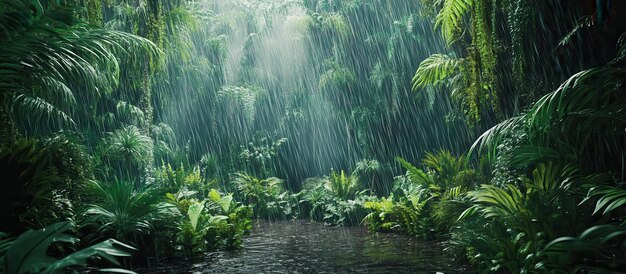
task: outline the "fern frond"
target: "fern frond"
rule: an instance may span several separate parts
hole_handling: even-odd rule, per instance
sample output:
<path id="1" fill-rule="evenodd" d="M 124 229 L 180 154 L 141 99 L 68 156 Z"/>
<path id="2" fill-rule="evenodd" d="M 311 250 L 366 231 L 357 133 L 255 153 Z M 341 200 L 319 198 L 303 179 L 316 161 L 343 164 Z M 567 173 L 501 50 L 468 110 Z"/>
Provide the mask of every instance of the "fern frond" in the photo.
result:
<path id="1" fill-rule="evenodd" d="M 423 170 L 418 168 L 414 166 L 410 163 L 402 158 L 398 157 L 395 159 L 407 170 L 407 174 L 411 182 L 422 185 L 422 186 L 427 187 L 432 183 L 432 178 L 429 177 Z"/>

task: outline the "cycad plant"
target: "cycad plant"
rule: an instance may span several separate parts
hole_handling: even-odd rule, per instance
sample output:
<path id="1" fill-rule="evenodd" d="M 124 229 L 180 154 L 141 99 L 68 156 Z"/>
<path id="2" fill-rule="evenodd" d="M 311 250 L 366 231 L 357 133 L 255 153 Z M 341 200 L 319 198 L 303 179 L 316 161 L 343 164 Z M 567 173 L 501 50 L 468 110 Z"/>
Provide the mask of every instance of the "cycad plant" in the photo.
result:
<path id="1" fill-rule="evenodd" d="M 97 152 L 101 162 L 101 167 L 105 179 L 119 178 L 120 180 L 132 181 L 136 184 L 141 183 L 146 174 L 146 169 L 153 161 L 153 140 L 148 136 L 144 134 L 135 126 L 128 126 L 110 133 L 102 142 Z"/>
<path id="2" fill-rule="evenodd" d="M 82 227 L 90 229 L 93 238 L 112 237 L 137 245 L 141 244 L 143 237 L 151 234 L 154 227 L 154 223 L 163 218 L 168 212 L 168 207 L 165 201 L 165 194 L 159 189 L 146 186 L 136 190 L 131 183 L 120 181 L 109 183 L 92 181 L 89 186 L 92 202 L 84 206 L 80 219 Z"/>

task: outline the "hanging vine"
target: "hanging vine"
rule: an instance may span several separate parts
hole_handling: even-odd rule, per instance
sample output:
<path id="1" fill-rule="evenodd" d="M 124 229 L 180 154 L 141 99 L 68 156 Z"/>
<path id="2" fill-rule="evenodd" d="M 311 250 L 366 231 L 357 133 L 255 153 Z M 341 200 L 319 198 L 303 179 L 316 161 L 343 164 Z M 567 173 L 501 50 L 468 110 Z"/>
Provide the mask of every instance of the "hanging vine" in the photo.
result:
<path id="1" fill-rule="evenodd" d="M 480 81 L 473 83 L 476 97 L 474 100 L 479 102 L 472 111 L 477 121 L 480 120 L 479 107 L 483 104 L 490 104 L 497 116 L 501 116 L 500 103 L 498 97 L 497 85 L 496 68 L 497 59 L 495 45 L 495 34 L 492 26 L 494 25 L 491 8 L 494 6 L 488 4 L 493 0 L 476 0 L 474 3 L 474 10 L 471 14 L 471 23 L 470 32 L 472 39 L 472 47 L 476 49 L 477 57 L 476 65 L 479 66 L 477 70 L 472 72 L 480 75 L 478 76 L 472 76 L 476 80 Z"/>

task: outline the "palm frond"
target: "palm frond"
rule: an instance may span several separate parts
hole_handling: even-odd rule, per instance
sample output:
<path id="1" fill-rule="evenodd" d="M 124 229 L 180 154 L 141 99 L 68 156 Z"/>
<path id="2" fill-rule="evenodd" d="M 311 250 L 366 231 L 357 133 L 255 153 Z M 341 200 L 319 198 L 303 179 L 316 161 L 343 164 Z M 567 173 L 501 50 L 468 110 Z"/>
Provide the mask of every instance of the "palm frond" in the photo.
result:
<path id="1" fill-rule="evenodd" d="M 474 0 L 444 0 L 443 5 L 436 18 L 436 22 L 435 27 L 441 29 L 442 35 L 446 42 L 450 45 L 457 39 L 457 35 L 460 31 L 463 18 L 465 14 L 467 14 L 474 4 Z"/>
<path id="2" fill-rule="evenodd" d="M 468 157 L 475 153 L 482 154 L 484 150 L 488 149 L 489 155 L 495 155 L 495 151 L 502 140 L 505 136 L 509 135 L 525 123 L 525 116 L 521 115 L 521 116 L 512 117 L 496 125 L 490 129 L 481 134 L 473 144 L 468 153 Z"/>
<path id="3" fill-rule="evenodd" d="M 154 188 L 148 186 L 135 190 L 133 184 L 124 182 L 104 183 L 96 181 L 90 181 L 89 188 L 93 198 L 93 202 L 84 207 L 82 215 L 83 225 L 93 227 L 101 236 L 111 236 L 121 239 L 137 239 L 136 236 L 146 235 L 150 233 L 153 227 L 153 222 L 157 221 L 164 214 L 166 206 L 164 202 L 165 196 L 160 189 Z"/>
<path id="4" fill-rule="evenodd" d="M 492 185 L 483 185 L 480 190 L 469 192 L 468 194 L 474 202 L 484 204 L 480 208 L 485 217 L 489 218 L 493 217 L 498 218 L 512 218 L 525 211 L 523 207 L 524 203 L 524 196 L 520 190 L 517 187 L 509 185 L 506 190 Z"/>
<path id="5" fill-rule="evenodd" d="M 62 1 L 27 1 L 23 0 L 11 1 L 0 1 L 0 24 L 2 28 L 0 35 L 0 87 L 3 93 L 7 92 L 16 96 L 26 94 L 31 98 L 39 98 L 39 100 L 18 100 L 18 102 L 32 102 L 54 100 L 66 100 L 64 104 L 74 104 L 76 99 L 71 94 L 72 83 L 76 83 L 84 90 L 97 93 L 101 90 L 109 90 L 116 85 L 119 72 L 118 58 L 125 58 L 146 65 L 151 60 L 158 61 L 161 54 L 160 50 L 149 40 L 123 32 L 92 28 L 76 20 L 75 7 Z M 46 105 L 38 103 L 40 107 L 46 107 L 49 113 L 51 104 Z M 63 119 L 68 119 L 70 115 L 64 115 Z"/>
<path id="6" fill-rule="evenodd" d="M 591 16 L 584 16 L 578 20 L 573 28 L 559 41 L 558 46 L 558 47 L 562 47 L 568 45 L 571 41 L 572 39 L 581 29 L 592 26 L 594 23 L 594 18 Z"/>
<path id="7" fill-rule="evenodd" d="M 626 114 L 621 106 L 626 102 L 622 95 L 623 91 L 621 85 L 626 76 L 626 71 L 616 68 L 605 67 L 586 70 L 575 74 L 566 81 L 555 91 L 541 98 L 528 113 L 528 122 L 530 127 L 540 132 L 551 131 L 554 121 L 561 121 L 566 118 L 575 120 L 575 123 L 561 122 L 564 127 L 581 128 L 579 122 L 584 122 L 588 129 L 607 126 L 607 121 L 601 121 L 607 119 L 622 123 L 626 121 Z"/>
<path id="8" fill-rule="evenodd" d="M 404 168 L 407 170 L 407 174 L 411 182 L 422 185 L 423 187 L 427 187 L 432 184 L 433 179 L 421 169 L 418 168 L 402 158 L 398 157 L 396 159 L 402 166 Z"/>
<path id="9" fill-rule="evenodd" d="M 464 65 L 465 60 L 451 56 L 442 54 L 434 54 L 421 62 L 412 79 L 413 85 L 413 90 L 416 91 L 421 88 L 440 85 L 443 81 L 452 77 L 461 71 Z"/>
<path id="10" fill-rule="evenodd" d="M 532 179 L 524 178 L 521 180 L 530 191 L 554 192 L 560 189 L 567 189 L 575 183 L 579 176 L 578 177 L 579 170 L 572 166 L 566 166 L 562 167 L 552 162 L 540 163 L 532 172 Z"/>
<path id="11" fill-rule="evenodd" d="M 601 211 L 603 215 L 611 212 L 617 209 L 626 205 L 626 190 L 617 187 L 609 186 L 594 186 L 589 190 L 588 197 L 599 197 L 595 207 L 594 214 L 596 214 Z"/>
<path id="12" fill-rule="evenodd" d="M 618 51 L 617 55 L 612 62 L 613 63 L 615 63 L 621 61 L 626 60 L 626 33 L 625 33 L 623 34 L 622 34 L 618 42 Z"/>
<path id="13" fill-rule="evenodd" d="M 27 117 L 36 121 L 47 121 L 48 126 L 51 121 L 58 120 L 57 124 L 75 126 L 73 119 L 63 111 L 44 99 L 39 97 L 33 96 L 29 94 L 19 94 L 10 99 L 9 104 L 11 111 L 18 121 Z"/>

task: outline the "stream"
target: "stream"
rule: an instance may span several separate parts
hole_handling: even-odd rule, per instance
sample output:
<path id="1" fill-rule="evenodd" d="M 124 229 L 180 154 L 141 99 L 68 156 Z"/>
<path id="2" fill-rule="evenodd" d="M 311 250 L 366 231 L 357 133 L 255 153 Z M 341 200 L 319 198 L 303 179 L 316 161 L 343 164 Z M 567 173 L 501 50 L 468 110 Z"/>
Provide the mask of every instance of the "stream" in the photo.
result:
<path id="1" fill-rule="evenodd" d="M 329 227 L 314 222 L 297 220 L 272 222 L 262 221 L 255 221 L 250 235 L 245 238 L 243 248 L 233 252 L 214 252 L 207 255 L 206 260 L 194 263 L 184 262 L 171 264 L 142 271 L 139 273 L 438 273 L 470 273 L 469 268 L 454 261 L 443 252 L 443 247 L 437 242 L 418 240 L 407 236 L 385 233 L 369 233 L 365 227 Z"/>

